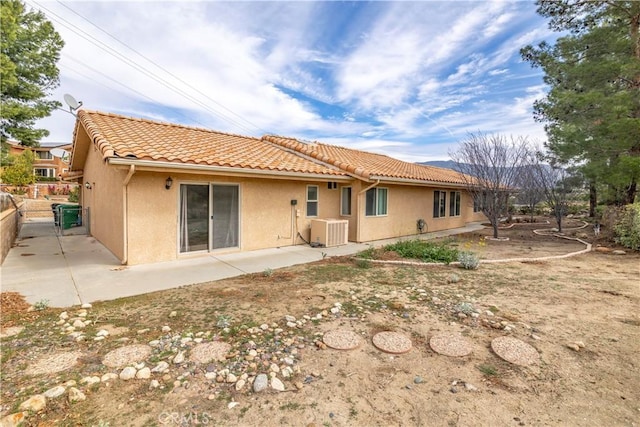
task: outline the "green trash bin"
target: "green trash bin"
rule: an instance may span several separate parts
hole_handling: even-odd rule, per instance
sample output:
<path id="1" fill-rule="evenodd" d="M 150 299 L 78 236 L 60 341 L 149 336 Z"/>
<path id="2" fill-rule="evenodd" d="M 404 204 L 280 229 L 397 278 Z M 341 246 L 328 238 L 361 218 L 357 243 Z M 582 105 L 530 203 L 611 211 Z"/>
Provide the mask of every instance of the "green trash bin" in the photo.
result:
<path id="1" fill-rule="evenodd" d="M 57 206 L 60 211 L 59 218 L 63 229 L 68 229 L 74 226 L 81 225 L 81 206 L 77 205 L 63 205 L 65 204 Z"/>

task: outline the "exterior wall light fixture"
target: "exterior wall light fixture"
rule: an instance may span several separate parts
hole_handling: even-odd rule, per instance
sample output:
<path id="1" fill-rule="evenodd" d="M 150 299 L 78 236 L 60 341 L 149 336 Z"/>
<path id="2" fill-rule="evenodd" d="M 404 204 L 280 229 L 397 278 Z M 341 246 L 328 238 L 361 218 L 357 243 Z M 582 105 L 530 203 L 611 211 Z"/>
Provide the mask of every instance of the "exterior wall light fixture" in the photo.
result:
<path id="1" fill-rule="evenodd" d="M 166 180 L 165 184 L 165 188 L 168 190 L 172 187 L 173 181 L 171 177 L 168 177 Z"/>
<path id="2" fill-rule="evenodd" d="M 85 183 L 85 188 L 89 190 L 92 189 L 92 185 L 88 182 Z"/>

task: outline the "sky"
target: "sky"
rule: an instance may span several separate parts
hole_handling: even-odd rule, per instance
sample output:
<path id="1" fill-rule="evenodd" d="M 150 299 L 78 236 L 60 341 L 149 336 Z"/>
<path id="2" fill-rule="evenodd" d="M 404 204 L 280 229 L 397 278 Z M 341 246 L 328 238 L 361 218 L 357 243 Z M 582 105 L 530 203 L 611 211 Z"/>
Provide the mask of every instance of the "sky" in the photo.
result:
<path id="1" fill-rule="evenodd" d="M 51 95 L 60 102 L 69 93 L 87 109 L 182 124 L 249 136 L 274 134 L 375 152 L 412 162 L 448 159 L 459 143 L 473 133 L 525 136 L 538 143 L 545 141 L 543 125 L 533 120 L 533 102 L 546 94 L 542 71 L 522 61 L 519 51 L 523 46 L 557 38 L 548 28 L 546 20 L 536 14 L 536 5 L 529 1 L 383 1 L 361 2 L 314 1 L 233 1 L 71 1 L 27 0 L 26 4 L 45 13 L 65 42 L 59 63 L 60 85 Z M 65 106 L 37 124 L 52 133 L 41 142 L 71 143 L 75 118 Z"/>

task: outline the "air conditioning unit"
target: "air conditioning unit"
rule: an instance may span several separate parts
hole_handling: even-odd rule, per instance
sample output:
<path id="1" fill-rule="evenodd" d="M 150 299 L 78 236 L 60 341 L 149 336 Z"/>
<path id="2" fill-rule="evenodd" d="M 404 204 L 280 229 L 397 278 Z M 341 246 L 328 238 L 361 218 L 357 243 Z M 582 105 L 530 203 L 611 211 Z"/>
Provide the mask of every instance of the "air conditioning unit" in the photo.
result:
<path id="1" fill-rule="evenodd" d="M 310 243 L 314 245 L 330 247 L 348 244 L 348 220 L 342 220 L 330 219 L 322 220 L 318 219 L 311 222 L 311 230 Z"/>

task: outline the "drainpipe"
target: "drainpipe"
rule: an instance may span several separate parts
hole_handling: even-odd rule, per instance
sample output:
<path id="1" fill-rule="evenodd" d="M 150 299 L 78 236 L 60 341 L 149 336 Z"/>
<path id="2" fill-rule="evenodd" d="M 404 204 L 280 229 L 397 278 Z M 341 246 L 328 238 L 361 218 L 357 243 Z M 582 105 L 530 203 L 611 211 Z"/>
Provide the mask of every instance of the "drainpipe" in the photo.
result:
<path id="1" fill-rule="evenodd" d="M 123 182 L 123 254 L 122 265 L 126 265 L 128 262 L 128 185 L 131 179 L 135 172 L 135 165 L 130 165 L 129 171 Z"/>
<path id="2" fill-rule="evenodd" d="M 361 242 L 361 221 L 362 223 L 360 207 L 361 203 L 361 196 L 371 189 L 381 184 L 379 178 L 378 180 L 364 189 L 359 192 L 356 199 L 357 203 L 357 234 L 356 238 L 357 242 Z"/>

